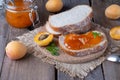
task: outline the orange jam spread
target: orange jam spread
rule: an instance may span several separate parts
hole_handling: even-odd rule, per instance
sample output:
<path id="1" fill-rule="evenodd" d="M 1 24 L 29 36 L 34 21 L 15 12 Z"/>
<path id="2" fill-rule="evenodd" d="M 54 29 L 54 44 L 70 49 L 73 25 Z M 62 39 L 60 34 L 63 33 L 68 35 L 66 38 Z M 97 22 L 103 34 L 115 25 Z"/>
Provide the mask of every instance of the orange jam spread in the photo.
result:
<path id="1" fill-rule="evenodd" d="M 31 1 L 26 1 L 28 0 L 24 1 L 26 0 L 14 0 L 14 2 L 13 3 L 9 2 L 8 2 L 7 6 L 8 5 L 7 9 L 6 10 L 6 19 L 9 24 L 14 27 L 19 28 L 24 28 L 32 25 L 32 20 L 31 22 L 29 14 L 31 9 L 30 6 L 32 3 Z M 33 22 L 36 18 L 36 15 L 34 10 L 31 14 L 32 16 L 32 17 Z"/>
<path id="2" fill-rule="evenodd" d="M 103 37 L 100 33 L 96 32 L 94 32 L 90 31 L 92 32 L 88 32 L 85 34 L 80 34 L 82 35 L 76 34 L 67 34 L 65 37 L 64 43 L 67 48 L 74 50 L 78 50 L 88 48 L 95 46 L 95 45 L 100 43 L 102 41 Z"/>

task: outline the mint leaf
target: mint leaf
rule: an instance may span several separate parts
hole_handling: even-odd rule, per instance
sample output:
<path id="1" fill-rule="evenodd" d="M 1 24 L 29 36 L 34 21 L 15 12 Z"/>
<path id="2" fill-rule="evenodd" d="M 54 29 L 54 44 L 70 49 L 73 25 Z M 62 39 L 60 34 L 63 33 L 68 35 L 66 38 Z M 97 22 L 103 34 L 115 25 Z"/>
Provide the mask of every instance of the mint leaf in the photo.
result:
<path id="1" fill-rule="evenodd" d="M 101 36 L 101 34 L 97 32 L 92 32 L 92 33 L 95 39 L 97 36 Z"/>
<path id="2" fill-rule="evenodd" d="M 53 56 L 58 56 L 59 55 L 58 51 L 59 49 L 55 43 L 53 42 L 49 44 L 46 48 Z"/>

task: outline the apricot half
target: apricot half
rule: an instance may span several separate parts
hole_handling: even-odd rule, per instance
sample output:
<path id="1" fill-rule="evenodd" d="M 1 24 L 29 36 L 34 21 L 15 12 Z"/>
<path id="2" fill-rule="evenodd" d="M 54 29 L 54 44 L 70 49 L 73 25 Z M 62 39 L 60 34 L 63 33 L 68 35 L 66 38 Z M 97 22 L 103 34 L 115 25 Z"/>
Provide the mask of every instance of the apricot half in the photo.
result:
<path id="1" fill-rule="evenodd" d="M 53 38 L 53 34 L 51 34 L 47 32 L 41 32 L 37 34 L 36 34 L 34 38 L 34 41 L 40 46 L 47 46 L 51 41 L 52 43 Z"/>
<path id="2" fill-rule="evenodd" d="M 116 26 L 118 27 L 114 27 L 110 30 L 109 34 L 110 33 L 111 38 L 115 39 L 120 40 L 120 26 Z"/>

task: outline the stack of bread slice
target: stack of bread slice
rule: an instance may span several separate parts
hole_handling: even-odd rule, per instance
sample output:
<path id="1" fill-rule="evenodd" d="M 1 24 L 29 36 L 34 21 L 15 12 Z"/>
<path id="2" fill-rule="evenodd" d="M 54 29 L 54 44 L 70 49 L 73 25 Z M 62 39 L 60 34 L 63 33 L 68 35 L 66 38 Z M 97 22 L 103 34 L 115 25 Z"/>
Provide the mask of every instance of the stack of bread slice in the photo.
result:
<path id="1" fill-rule="evenodd" d="M 90 7 L 86 5 L 79 5 L 81 6 L 77 6 L 67 11 L 54 15 L 50 16 L 46 25 L 46 30 L 51 33 L 55 35 L 66 33 L 76 32 L 80 33 L 88 31 L 91 27 L 92 12 L 93 12 L 91 7 Z"/>
<path id="2" fill-rule="evenodd" d="M 47 23 L 46 22 L 46 26 L 45 26 L 47 31 L 52 34 L 60 36 L 58 38 L 58 42 L 61 49 L 66 53 L 70 54 L 72 54 L 70 53 L 75 54 L 71 56 L 78 57 L 82 57 L 82 58 L 84 57 L 89 60 L 94 59 L 102 55 L 106 49 L 107 47 L 107 40 L 106 35 L 102 32 L 98 31 L 103 37 L 100 43 L 94 46 L 88 48 L 77 50 L 72 50 L 66 47 L 64 41 L 66 33 L 67 34 L 73 33 L 82 34 L 90 31 L 91 30 L 92 22 L 91 23 L 92 15 L 93 11 L 91 7 L 87 5 L 79 5 L 75 7 L 74 7 L 71 9 L 64 12 L 63 12 L 50 16 Z M 88 58 L 90 57 L 91 59 Z M 74 42 L 73 43 L 74 45 Z"/>

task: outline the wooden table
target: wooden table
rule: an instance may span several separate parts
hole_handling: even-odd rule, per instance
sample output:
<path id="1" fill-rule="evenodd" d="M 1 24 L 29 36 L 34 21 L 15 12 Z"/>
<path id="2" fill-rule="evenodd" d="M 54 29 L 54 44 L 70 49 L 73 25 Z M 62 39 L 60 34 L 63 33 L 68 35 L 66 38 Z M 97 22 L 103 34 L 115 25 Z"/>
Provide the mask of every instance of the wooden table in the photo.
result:
<path id="1" fill-rule="evenodd" d="M 0 10 L 0 80 L 82 80 L 78 78 L 73 78 L 66 74 L 62 72 L 56 70 L 53 65 L 52 65 L 45 63 L 44 63 L 39 59 L 31 55 L 26 57 L 22 59 L 17 61 L 13 61 L 8 58 L 5 54 L 5 47 L 8 42 L 14 39 L 15 39 L 15 37 L 27 32 L 33 28 L 25 29 L 17 29 L 10 27 L 7 23 L 5 19 L 3 10 Z M 64 7 L 62 11 L 69 9 L 76 5 L 83 4 L 87 4 L 91 6 L 92 6 L 94 12 L 92 13 L 94 14 L 93 21 L 105 27 L 110 27 L 110 28 L 114 26 L 120 25 L 120 20 L 110 20 L 105 17 L 104 12 L 105 8 L 111 4 L 115 3 L 120 4 L 120 1 L 118 0 L 63 0 L 64 4 Z M 114 63 L 107 61 L 105 61 L 102 65 L 98 66 L 94 71 L 90 72 L 88 76 L 84 79 L 87 80 L 120 80 L 120 64 L 118 63 Z M 47 20 L 50 13 L 46 11 L 45 6 L 45 4 L 47 0 L 37 0 L 37 4 L 39 7 L 39 12 L 41 24 L 39 25 L 44 25 Z M 36 27 L 38 27 L 37 25 Z"/>

